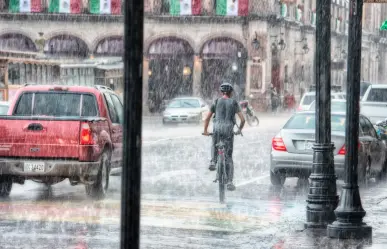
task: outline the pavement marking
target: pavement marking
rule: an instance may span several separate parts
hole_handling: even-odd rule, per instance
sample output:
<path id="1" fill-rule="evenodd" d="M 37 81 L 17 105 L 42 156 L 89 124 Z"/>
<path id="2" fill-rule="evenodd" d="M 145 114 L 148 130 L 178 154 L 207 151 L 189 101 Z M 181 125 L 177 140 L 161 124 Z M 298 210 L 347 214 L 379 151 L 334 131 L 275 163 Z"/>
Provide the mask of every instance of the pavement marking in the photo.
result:
<path id="1" fill-rule="evenodd" d="M 239 187 L 247 185 L 258 181 L 269 177 L 269 175 L 266 175 L 262 176 L 256 177 L 240 183 L 235 185 L 237 186 L 235 187 Z"/>

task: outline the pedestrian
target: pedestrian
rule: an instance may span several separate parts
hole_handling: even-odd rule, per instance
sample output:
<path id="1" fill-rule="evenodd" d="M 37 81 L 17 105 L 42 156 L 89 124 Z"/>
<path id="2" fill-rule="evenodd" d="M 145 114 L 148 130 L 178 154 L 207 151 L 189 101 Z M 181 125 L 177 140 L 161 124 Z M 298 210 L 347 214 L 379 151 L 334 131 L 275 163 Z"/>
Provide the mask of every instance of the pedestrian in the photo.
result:
<path id="1" fill-rule="evenodd" d="M 271 84 L 270 91 L 272 109 L 272 113 L 274 113 L 277 111 L 278 103 L 279 105 L 278 96 L 276 89 L 273 85 L 274 84 Z"/>

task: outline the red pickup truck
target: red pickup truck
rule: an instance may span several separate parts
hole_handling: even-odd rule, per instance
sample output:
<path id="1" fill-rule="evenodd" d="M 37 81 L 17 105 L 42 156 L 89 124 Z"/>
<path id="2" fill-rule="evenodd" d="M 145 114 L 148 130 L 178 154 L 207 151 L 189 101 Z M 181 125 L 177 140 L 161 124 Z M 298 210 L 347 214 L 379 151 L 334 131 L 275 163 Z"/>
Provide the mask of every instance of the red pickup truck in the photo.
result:
<path id="1" fill-rule="evenodd" d="M 110 172 L 112 168 L 120 168 L 122 164 L 123 105 L 119 97 L 112 91 L 104 87 L 63 86 L 35 85 L 20 88 L 10 106 L 7 116 L 0 116 L 0 196 L 9 196 L 13 183 L 24 184 L 24 180 L 32 180 L 50 185 L 60 182 L 68 178 L 72 186 L 80 183 L 85 184 L 86 193 L 93 198 L 104 198 L 108 189 Z"/>

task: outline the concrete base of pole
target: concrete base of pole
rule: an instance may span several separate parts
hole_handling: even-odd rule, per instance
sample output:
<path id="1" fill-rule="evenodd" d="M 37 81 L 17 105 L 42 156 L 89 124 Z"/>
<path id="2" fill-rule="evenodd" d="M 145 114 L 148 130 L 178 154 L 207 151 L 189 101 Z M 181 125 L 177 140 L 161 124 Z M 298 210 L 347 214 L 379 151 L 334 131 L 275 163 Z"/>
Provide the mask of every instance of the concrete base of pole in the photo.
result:
<path id="1" fill-rule="evenodd" d="M 314 150 L 312 173 L 310 177 L 311 182 L 307 201 L 306 216 L 307 220 L 305 224 L 304 223 L 305 228 L 326 228 L 328 224 L 332 223 L 336 219 L 334 211 L 336 208 L 338 203 L 338 199 L 336 185 L 336 177 L 334 169 L 333 152 L 334 148 L 334 144 L 324 144 L 316 143 L 313 148 Z"/>
<path id="2" fill-rule="evenodd" d="M 372 227 L 367 225 L 364 223 L 357 224 L 347 223 L 343 223 L 337 221 L 327 226 L 327 236 L 331 238 L 344 239 L 359 239 L 372 240 Z"/>
<path id="3" fill-rule="evenodd" d="M 370 239 L 372 236 L 372 228 L 364 223 L 362 220 L 366 213 L 362 207 L 359 190 L 357 184 L 351 184 L 345 183 L 342 188 L 342 192 L 340 200 L 339 205 L 335 211 L 335 214 L 338 220 L 327 226 L 327 236 L 331 238 L 348 239 Z"/>

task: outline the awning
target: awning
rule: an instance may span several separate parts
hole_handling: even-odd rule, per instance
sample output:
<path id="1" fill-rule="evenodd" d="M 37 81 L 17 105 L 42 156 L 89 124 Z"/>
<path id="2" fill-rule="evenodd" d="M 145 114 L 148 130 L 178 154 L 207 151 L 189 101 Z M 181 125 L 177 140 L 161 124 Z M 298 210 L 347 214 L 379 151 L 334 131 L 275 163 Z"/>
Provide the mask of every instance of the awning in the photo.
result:
<path id="1" fill-rule="evenodd" d="M 97 65 L 96 69 L 97 67 L 97 69 L 106 70 L 113 70 L 122 69 L 124 68 L 124 64 L 122 63 L 118 63 L 116 64 L 112 64 L 108 65 L 110 64 L 106 65 L 107 64 L 103 65 Z"/>

